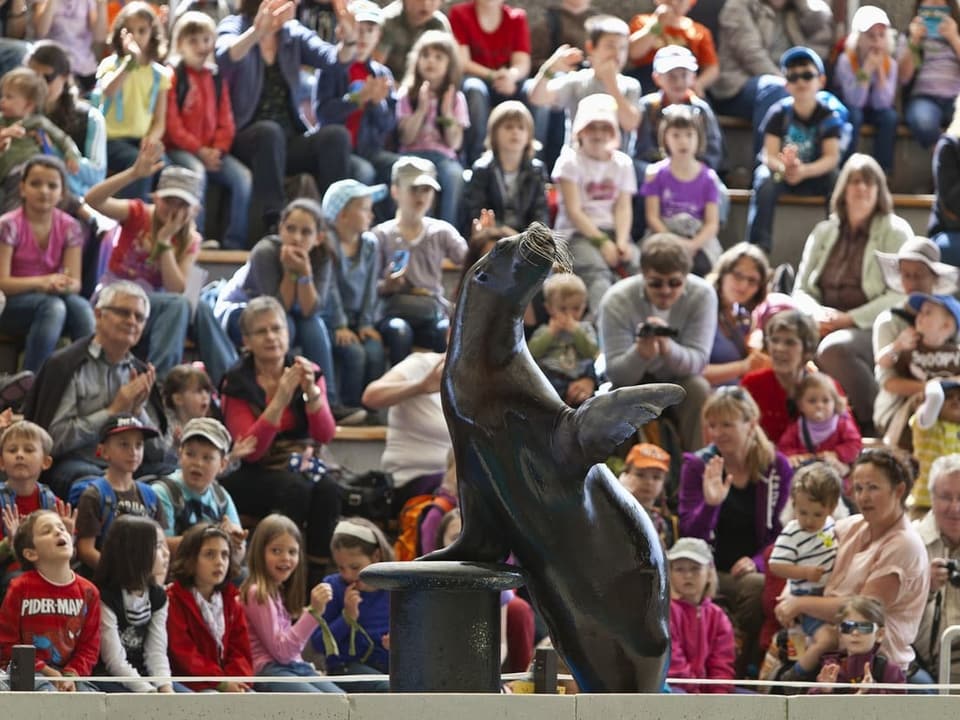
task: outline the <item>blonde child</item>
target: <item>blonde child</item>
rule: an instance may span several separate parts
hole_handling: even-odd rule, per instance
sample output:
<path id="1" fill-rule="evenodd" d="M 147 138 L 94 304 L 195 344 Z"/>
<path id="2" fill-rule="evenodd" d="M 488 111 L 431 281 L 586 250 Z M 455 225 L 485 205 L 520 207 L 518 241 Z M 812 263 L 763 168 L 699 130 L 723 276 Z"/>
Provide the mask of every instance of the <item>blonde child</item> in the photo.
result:
<path id="1" fill-rule="evenodd" d="M 843 478 L 849 474 L 851 464 L 859 454 L 863 446 L 861 434 L 855 421 L 847 408 L 846 398 L 840 395 L 834 379 L 823 373 L 806 373 L 797 385 L 795 399 L 799 417 L 790 424 L 777 443 L 778 449 L 789 458 L 792 466 L 796 467 L 813 459 L 823 460 L 832 466 Z"/>
<path id="2" fill-rule="evenodd" d="M 679 536 L 678 521 L 667 506 L 664 488 L 669 471 L 671 459 L 669 453 L 657 446 L 649 443 L 638 443 L 631 448 L 627 455 L 624 468 L 619 477 L 619 481 L 643 507 L 652 521 L 665 551 L 669 549 Z"/>
<path id="3" fill-rule="evenodd" d="M 678 236 L 693 261 L 693 272 L 701 277 L 708 273 L 722 252 L 717 235 L 719 228 L 719 200 L 718 179 L 715 172 L 698 158 L 705 148 L 704 128 L 697 109 L 686 105 L 672 105 L 663 109 L 658 131 L 658 140 L 666 158 L 648 167 L 646 177 L 640 192 L 645 198 L 645 213 L 647 226 L 653 233 L 670 232 Z"/>
<path id="4" fill-rule="evenodd" d="M 170 73 L 162 63 L 167 51 L 163 26 L 153 7 L 141 0 L 134 0 L 122 8 L 115 18 L 107 41 L 113 52 L 101 62 L 97 70 L 97 86 L 92 97 L 105 117 L 107 130 L 107 166 L 110 173 L 122 172 L 135 164 L 141 144 L 151 141 L 159 142 L 164 136 L 168 94 L 171 84 Z M 136 179 L 123 189 L 124 197 L 147 200 L 152 184 L 152 173 Z"/>
<path id="5" fill-rule="evenodd" d="M 889 18 L 881 8 L 864 4 L 855 13 L 851 22 L 852 32 L 847 36 L 843 51 L 838 57 L 834 67 L 833 80 L 840 99 L 848 109 L 852 132 L 848 153 L 856 151 L 861 127 L 865 121 L 874 127 L 873 156 L 888 175 L 892 172 L 895 138 L 898 115 L 894 105 L 897 88 L 898 63 L 893 56 L 893 37 Z"/>
<path id="6" fill-rule="evenodd" d="M 827 463 L 815 462 L 799 468 L 793 476 L 790 491 L 794 519 L 787 523 L 776 540 L 768 562 L 769 572 L 779 577 L 789 579 L 790 595 L 822 595 L 836 558 L 837 548 L 833 516 L 839 502 L 841 482 L 839 474 Z M 803 615 L 798 620 L 803 637 L 794 639 L 797 646 L 804 647 L 797 661 L 797 669 L 810 669 L 816 666 L 823 653 L 832 647 L 834 640 L 832 629 L 822 621 L 810 615 Z M 804 638 L 810 638 L 809 643 L 799 642 Z"/>
<path id="7" fill-rule="evenodd" d="M 204 199 L 207 180 L 228 190 L 230 203 L 227 226 L 222 236 L 224 246 L 231 249 L 248 249 L 248 214 L 251 199 L 252 177 L 250 170 L 229 153 L 236 133 L 228 85 L 218 75 L 217 65 L 213 57 L 216 27 L 210 16 L 202 12 L 188 11 L 178 19 L 173 31 L 172 84 L 167 97 L 165 143 L 172 161 L 191 170 L 201 178 L 200 198 Z M 196 219 L 199 230 L 203 232 L 205 227 L 202 203 Z"/>
<path id="8" fill-rule="evenodd" d="M 703 539 L 686 537 L 678 540 L 666 554 L 669 563 L 671 592 L 670 617 L 671 654 L 668 676 L 674 678 L 733 679 L 735 651 L 733 626 L 723 610 L 712 602 L 711 596 L 717 585 L 711 548 Z M 671 684 L 671 690 L 688 693 L 729 693 L 733 691 L 733 685 L 695 685 Z"/>
<path id="9" fill-rule="evenodd" d="M 560 396 L 572 407 L 577 407 L 594 394 L 597 385 L 594 365 L 599 349 L 596 333 L 591 323 L 582 320 L 587 300 L 587 289 L 581 277 L 567 273 L 551 275 L 544 283 L 543 290 L 545 305 L 549 318 L 548 323 L 539 327 L 530 339 L 528 345 L 532 355 Z"/>
<path id="10" fill-rule="evenodd" d="M 306 565 L 300 532 L 295 523 L 284 515 L 270 514 L 259 522 L 252 537 L 248 558 L 249 574 L 240 591 L 249 630 L 254 673 L 259 676 L 302 677 L 318 675 L 318 671 L 301 657 L 301 652 L 313 632 L 319 628 L 328 650 L 333 652 L 332 637 L 322 614 L 334 594 L 329 583 L 319 583 L 310 591 L 309 604 L 305 609 L 302 603 L 306 593 Z M 341 692 L 332 682 L 303 682 L 299 683 L 259 682 L 254 687 L 259 692 Z"/>
<path id="11" fill-rule="evenodd" d="M 592 319 L 598 311 L 602 297 L 616 279 L 614 271 L 622 266 L 629 271 L 637 267 L 637 251 L 630 235 L 632 220 L 632 197 L 637 191 L 635 172 L 631 158 L 617 149 L 620 135 L 616 101 L 607 94 L 593 94 L 580 101 L 572 128 L 576 146 L 564 148 L 553 170 L 553 178 L 560 188 L 560 198 L 555 230 L 569 235 L 574 271 L 586 283 L 588 294 L 588 319 Z"/>
<path id="12" fill-rule="evenodd" d="M 401 153 L 418 155 L 431 161 L 436 167 L 441 188 L 439 217 L 455 226 L 460 226 L 460 201 L 463 191 L 463 168 L 458 159 L 465 129 L 470 123 L 465 96 L 459 90 L 462 74 L 459 50 L 453 37 L 448 33 L 437 31 L 427 31 L 415 42 L 408 59 L 406 73 L 398 93 L 397 106 L 399 149 Z"/>

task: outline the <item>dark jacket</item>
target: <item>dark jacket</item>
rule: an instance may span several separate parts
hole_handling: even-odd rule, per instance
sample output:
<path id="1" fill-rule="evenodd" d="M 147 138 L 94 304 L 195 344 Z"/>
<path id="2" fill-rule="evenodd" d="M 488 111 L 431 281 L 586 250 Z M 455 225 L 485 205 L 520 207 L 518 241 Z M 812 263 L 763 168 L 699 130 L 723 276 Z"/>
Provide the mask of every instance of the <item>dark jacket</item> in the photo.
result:
<path id="1" fill-rule="evenodd" d="M 928 236 L 932 236 L 940 232 L 960 232 L 960 138 L 944 133 L 936 146 L 933 157 L 933 172 L 935 184 L 935 199 L 928 224 Z"/>
<path id="2" fill-rule="evenodd" d="M 318 122 L 322 126 L 345 123 L 349 116 L 359 107 L 348 99 L 350 91 L 349 64 L 333 64 L 317 74 L 315 109 Z M 370 157 L 385 146 L 387 139 L 396 127 L 396 96 L 392 87 L 389 94 L 380 104 L 367 103 L 363 109 L 354 152 L 365 157 Z M 394 80 L 391 71 L 385 66 L 370 59 L 365 65 L 373 77 L 387 77 L 393 86 Z M 336 63 L 336 47 L 328 51 Z"/>
<path id="3" fill-rule="evenodd" d="M 493 210 L 499 223 L 506 224 L 507 206 L 497 179 L 498 164 L 492 152 L 486 152 L 473 164 L 471 178 L 465 185 L 463 197 L 464 222 L 468 224 L 480 215 L 480 211 L 485 208 Z M 545 182 L 546 175 L 543 163 L 536 158 L 522 163 L 519 169 L 514 204 L 521 220 L 516 230 L 521 231 L 534 221 L 549 225 L 549 214 L 546 197 Z"/>

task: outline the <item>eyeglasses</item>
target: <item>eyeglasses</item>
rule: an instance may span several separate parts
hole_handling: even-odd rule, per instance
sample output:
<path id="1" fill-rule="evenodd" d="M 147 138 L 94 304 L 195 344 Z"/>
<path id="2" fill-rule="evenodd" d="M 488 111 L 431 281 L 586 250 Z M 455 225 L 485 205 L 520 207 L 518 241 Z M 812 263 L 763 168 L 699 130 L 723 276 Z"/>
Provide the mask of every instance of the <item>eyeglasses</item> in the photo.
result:
<path id="1" fill-rule="evenodd" d="M 839 625 L 840 633 L 847 635 L 856 631 L 861 634 L 873 634 L 879 627 L 877 623 L 869 621 L 864 621 L 844 620 Z"/>
<path id="2" fill-rule="evenodd" d="M 146 319 L 146 315 L 142 312 L 126 308 L 114 306 L 105 306 L 100 309 L 108 311 L 124 319 L 132 319 L 140 324 L 144 323 Z"/>
<path id="3" fill-rule="evenodd" d="M 789 73 L 785 76 L 788 83 L 795 83 L 801 81 L 809 82 L 818 77 L 818 73 L 811 71 L 802 71 L 804 72 Z"/>
<path id="4" fill-rule="evenodd" d="M 677 289 L 684 285 L 686 279 L 682 278 L 671 278 L 667 279 L 659 278 L 653 278 L 644 280 L 647 286 L 653 289 L 662 289 L 665 285 L 672 289 Z"/>

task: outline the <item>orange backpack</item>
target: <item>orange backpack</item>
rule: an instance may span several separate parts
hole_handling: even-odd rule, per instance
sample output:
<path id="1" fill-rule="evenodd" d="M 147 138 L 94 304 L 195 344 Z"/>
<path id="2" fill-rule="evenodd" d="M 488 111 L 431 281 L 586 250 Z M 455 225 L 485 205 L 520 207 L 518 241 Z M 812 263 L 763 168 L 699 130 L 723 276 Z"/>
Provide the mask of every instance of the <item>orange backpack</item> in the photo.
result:
<path id="1" fill-rule="evenodd" d="M 399 514 L 399 532 L 394 546 L 396 561 L 411 561 L 423 553 L 420 531 L 420 527 L 427 512 L 434 506 L 439 507 L 445 514 L 455 507 L 454 501 L 444 496 L 429 494 L 413 496 L 404 505 Z"/>

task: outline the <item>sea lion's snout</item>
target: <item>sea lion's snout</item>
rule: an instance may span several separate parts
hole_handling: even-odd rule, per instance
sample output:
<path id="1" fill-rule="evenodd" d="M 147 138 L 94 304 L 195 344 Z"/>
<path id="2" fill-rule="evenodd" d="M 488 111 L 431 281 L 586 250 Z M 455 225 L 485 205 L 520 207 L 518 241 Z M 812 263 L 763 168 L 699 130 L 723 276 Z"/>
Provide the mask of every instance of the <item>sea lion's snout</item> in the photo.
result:
<path id="1" fill-rule="evenodd" d="M 519 252 L 525 259 L 534 264 L 552 264 L 556 257 L 556 245 L 552 232 L 543 224 L 535 222 L 530 225 L 525 232 L 521 234 L 519 248 Z"/>

